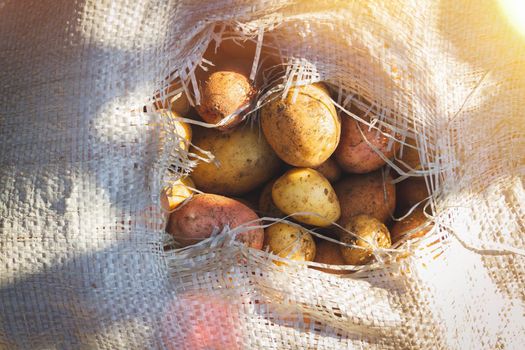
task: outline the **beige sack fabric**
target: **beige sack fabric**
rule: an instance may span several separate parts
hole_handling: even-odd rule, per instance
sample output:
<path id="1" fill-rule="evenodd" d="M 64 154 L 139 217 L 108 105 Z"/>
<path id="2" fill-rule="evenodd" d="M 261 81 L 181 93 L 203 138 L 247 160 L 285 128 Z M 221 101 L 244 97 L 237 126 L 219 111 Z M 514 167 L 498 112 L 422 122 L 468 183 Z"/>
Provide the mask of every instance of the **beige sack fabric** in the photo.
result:
<path id="1" fill-rule="evenodd" d="M 521 349 L 525 338 L 525 187 L 525 39 L 503 18 L 496 1 L 409 0 L 387 1 L 334 1 L 234 0 L 196 1 L 122 0 L 36 1 L 0 0 L 0 349 Z M 164 252 L 164 217 L 158 205 L 158 195 L 169 164 L 190 164 L 176 149 L 176 140 L 160 116 L 141 111 L 172 70 L 189 83 L 206 47 L 223 25 L 235 27 L 236 35 L 269 42 L 289 65 L 289 77 L 327 81 L 341 88 L 340 104 L 356 93 L 374 103 L 386 122 L 417 135 L 422 154 L 426 155 L 427 183 L 434 193 L 435 230 L 422 241 L 400 247 L 411 255 L 384 265 L 378 264 L 345 278 L 325 274 L 302 265 L 275 266 L 266 252 L 253 251 L 232 243 L 228 232 L 186 250 Z"/>

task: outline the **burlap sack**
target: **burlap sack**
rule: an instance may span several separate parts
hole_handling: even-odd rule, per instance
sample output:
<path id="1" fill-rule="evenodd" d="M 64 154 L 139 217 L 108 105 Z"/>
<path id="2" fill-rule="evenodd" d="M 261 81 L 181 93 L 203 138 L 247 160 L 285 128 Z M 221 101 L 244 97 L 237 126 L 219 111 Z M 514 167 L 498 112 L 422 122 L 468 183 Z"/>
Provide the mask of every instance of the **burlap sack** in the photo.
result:
<path id="1" fill-rule="evenodd" d="M 23 1 L 0 0 L 0 349 L 324 349 L 361 348 L 402 349 L 521 349 L 525 335 L 524 186 L 525 40 L 506 22 L 495 1 L 305 1 L 263 0 L 172 1 L 144 0 Z M 163 252 L 164 217 L 158 205 L 158 195 L 170 164 L 184 165 L 176 171 L 188 171 L 185 155 L 176 152 L 176 141 L 162 116 L 140 110 L 172 71 L 189 83 L 207 45 L 225 23 L 234 27 L 238 37 L 268 40 L 290 66 L 288 76 L 299 72 L 302 78 L 327 81 L 341 88 L 341 103 L 354 92 L 377 105 L 386 122 L 416 134 L 427 165 L 426 181 L 434 193 L 435 230 L 421 242 L 401 246 L 412 255 L 385 265 L 378 264 L 343 279 L 298 265 L 276 267 L 265 252 L 252 251 L 233 243 L 228 232 L 187 250 Z"/>

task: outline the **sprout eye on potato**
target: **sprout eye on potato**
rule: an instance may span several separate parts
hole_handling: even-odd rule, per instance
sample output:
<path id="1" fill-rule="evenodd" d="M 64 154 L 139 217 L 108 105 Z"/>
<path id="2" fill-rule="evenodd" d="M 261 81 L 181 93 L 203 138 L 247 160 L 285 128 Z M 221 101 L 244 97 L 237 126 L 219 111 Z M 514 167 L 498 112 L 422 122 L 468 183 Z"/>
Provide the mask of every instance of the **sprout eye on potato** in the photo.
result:
<path id="1" fill-rule="evenodd" d="M 340 118 L 337 113 L 326 88 L 321 84 L 315 84 L 291 88 L 287 96 L 283 99 L 277 97 L 262 107 L 261 112 L 261 125 L 266 138 L 279 157 L 289 164 L 298 167 L 317 167 L 329 158 L 338 145 L 341 131 Z M 297 91 L 295 103 L 293 98 Z"/>
<path id="2" fill-rule="evenodd" d="M 390 233 L 384 224 L 375 218 L 367 215 L 358 215 L 349 219 L 347 223 L 344 227 L 346 230 L 355 234 L 358 238 L 349 233 L 343 232 L 340 238 L 341 242 L 358 246 L 355 248 L 340 246 L 341 253 L 346 263 L 352 265 L 362 265 L 371 261 L 373 257 L 373 248 L 389 248 L 391 245 Z"/>
<path id="3" fill-rule="evenodd" d="M 247 125 L 243 125 L 228 133 L 224 133 L 213 129 L 195 128 L 193 143 L 196 147 L 211 152 L 215 157 L 218 163 L 211 163 L 199 162 L 191 176 L 196 185 L 201 191 L 225 195 L 241 195 L 255 189 L 273 177 L 279 169 L 281 162 L 257 128 L 252 128 Z M 197 149 L 193 149 L 195 153 L 200 153 Z"/>
<path id="4" fill-rule="evenodd" d="M 316 248 L 315 243 L 311 235 L 306 230 L 301 227 L 284 223 L 275 223 L 265 229 L 265 245 L 270 251 L 279 256 L 285 258 L 298 261 L 313 261 L 316 254 Z"/>
<path id="5" fill-rule="evenodd" d="M 284 175 L 277 179 L 272 188 L 272 198 L 276 206 L 283 212 L 288 215 L 300 212 L 314 213 L 312 215 L 304 214 L 293 216 L 297 221 L 311 225 L 320 226 L 329 226 L 339 218 L 340 214 L 340 207 L 338 199 L 334 190 L 328 180 L 318 172 L 312 169 L 306 168 L 295 168 L 285 173 Z"/>

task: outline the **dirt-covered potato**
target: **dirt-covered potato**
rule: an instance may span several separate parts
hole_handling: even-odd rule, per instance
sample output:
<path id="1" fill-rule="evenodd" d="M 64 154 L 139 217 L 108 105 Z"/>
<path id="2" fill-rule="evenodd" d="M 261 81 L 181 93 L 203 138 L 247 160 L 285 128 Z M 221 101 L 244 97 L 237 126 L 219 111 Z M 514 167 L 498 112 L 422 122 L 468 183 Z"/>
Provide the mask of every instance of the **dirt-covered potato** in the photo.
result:
<path id="1" fill-rule="evenodd" d="M 339 166 L 336 161 L 332 158 L 329 158 L 323 163 L 319 166 L 313 169 L 319 172 L 328 179 L 331 183 L 335 183 L 336 182 L 340 179 L 341 175 L 341 170 Z"/>
<path id="2" fill-rule="evenodd" d="M 213 194 L 197 194 L 188 202 L 170 215 L 166 231 L 170 234 L 174 236 L 175 240 L 183 246 L 194 244 L 211 236 L 214 230 L 221 230 L 227 225 L 231 228 L 237 227 L 245 223 L 258 219 L 257 214 L 252 210 L 243 204 L 233 199 Z M 256 228 L 242 233 L 237 236 L 237 240 L 252 248 L 261 249 L 264 241 L 264 232 L 262 228 Z M 257 225 L 253 223 L 248 226 Z"/>
<path id="3" fill-rule="evenodd" d="M 420 177 L 412 177 L 397 183 L 396 188 L 396 193 L 398 194 L 397 201 L 397 205 L 401 210 L 405 210 L 409 209 L 413 206 L 429 197 L 429 194 L 424 178 Z"/>
<path id="4" fill-rule="evenodd" d="M 272 197 L 272 190 L 275 180 L 270 182 L 265 186 L 261 192 L 259 200 L 259 204 L 258 208 L 261 216 L 264 216 L 276 218 L 280 218 L 286 216 L 274 203 Z"/>
<path id="5" fill-rule="evenodd" d="M 328 92 L 323 84 L 314 84 L 307 86 L 292 88 L 284 99 L 277 97 L 261 108 L 261 118 L 263 131 L 269 143 L 283 161 L 294 166 L 301 167 L 317 167 L 327 160 L 337 147 L 341 131 L 340 118 L 337 114 Z M 298 92 L 296 100 L 293 103 L 293 96 Z"/>
<path id="6" fill-rule="evenodd" d="M 340 207 L 338 199 L 334 190 L 330 183 L 325 177 L 315 170 L 308 168 L 296 168 L 288 171 L 276 180 L 272 188 L 272 198 L 276 206 L 283 212 L 288 215 L 300 212 L 310 212 L 317 215 L 297 215 L 293 217 L 296 221 L 316 226 L 328 226 L 339 218 L 340 214 Z"/>
<path id="7" fill-rule="evenodd" d="M 264 246 L 276 255 L 293 260 L 300 261 L 313 261 L 316 254 L 316 245 L 311 235 L 304 229 L 298 226 L 282 223 L 275 223 L 265 229 L 265 241 Z"/>
<path id="8" fill-rule="evenodd" d="M 358 236 L 358 238 L 348 233 L 343 233 L 340 238 L 341 242 L 355 245 L 362 248 L 353 248 L 340 246 L 342 256 L 346 263 L 352 265 L 362 265 L 371 261 L 373 257 L 372 253 L 374 248 L 389 248 L 391 245 L 391 240 L 389 232 L 386 226 L 375 218 L 367 215 L 358 215 L 349 219 L 344 228 Z"/>
<path id="9" fill-rule="evenodd" d="M 382 222 L 387 222 L 395 209 L 396 199 L 396 187 L 391 183 L 392 179 L 390 175 L 385 174 L 384 181 L 381 170 L 366 174 L 355 174 L 347 176 L 337 183 L 334 187 L 341 206 L 341 217 L 339 221 L 340 225 L 345 225 L 348 221 L 350 217 L 361 214 L 373 216 Z"/>
<path id="10" fill-rule="evenodd" d="M 387 163 L 381 157 L 366 141 L 370 143 L 388 158 L 393 158 L 398 146 L 398 142 L 392 143 L 392 139 L 384 135 L 374 128 L 370 129 L 367 125 L 363 124 L 348 116 L 342 117 L 341 136 L 341 140 L 334 154 L 338 163 L 344 171 L 351 173 L 367 173 L 378 169 Z M 363 118 L 364 113 L 355 108 L 352 111 Z M 383 126 L 382 131 L 392 135 L 395 133 Z"/>
<path id="11" fill-rule="evenodd" d="M 227 117 L 236 113 L 236 115 L 224 125 L 218 128 L 222 130 L 230 129 L 240 123 L 247 108 L 251 103 L 256 94 L 255 88 L 249 78 L 251 68 L 251 64 L 247 61 L 239 60 L 233 60 L 217 71 L 212 72 L 206 79 L 202 87 L 201 98 L 200 104 L 195 108 L 204 121 L 214 124 L 218 123 Z"/>
<path id="12" fill-rule="evenodd" d="M 316 251 L 315 262 L 334 265 L 345 265 L 346 263 L 341 253 L 340 245 L 324 240 L 316 244 Z M 345 274 L 349 272 L 347 271 L 330 269 L 326 268 L 318 268 L 316 267 L 314 268 L 327 273 L 338 274 Z"/>
<path id="13" fill-rule="evenodd" d="M 257 128 L 244 125 L 227 134 L 214 129 L 195 128 L 193 144 L 197 147 L 211 152 L 220 164 L 200 162 L 194 170 L 191 176 L 198 189 L 205 192 L 234 196 L 242 195 L 256 188 L 274 177 L 279 169 L 281 162 L 275 153 L 268 144 Z M 194 147 L 192 152 L 199 153 Z"/>
<path id="14" fill-rule="evenodd" d="M 172 211 L 180 205 L 184 201 L 191 196 L 193 192 L 191 188 L 195 188 L 195 185 L 190 177 L 186 177 L 177 180 L 162 190 L 160 198 L 162 208 L 167 211 Z"/>
<path id="15" fill-rule="evenodd" d="M 406 234 L 410 231 L 414 230 L 414 232 L 410 232 L 409 239 L 421 237 L 425 235 L 432 228 L 432 224 L 430 223 L 427 224 L 428 220 L 421 208 L 416 208 L 409 216 L 402 220 L 397 222 L 392 226 L 391 233 L 391 238 L 393 243 L 399 241 Z"/>

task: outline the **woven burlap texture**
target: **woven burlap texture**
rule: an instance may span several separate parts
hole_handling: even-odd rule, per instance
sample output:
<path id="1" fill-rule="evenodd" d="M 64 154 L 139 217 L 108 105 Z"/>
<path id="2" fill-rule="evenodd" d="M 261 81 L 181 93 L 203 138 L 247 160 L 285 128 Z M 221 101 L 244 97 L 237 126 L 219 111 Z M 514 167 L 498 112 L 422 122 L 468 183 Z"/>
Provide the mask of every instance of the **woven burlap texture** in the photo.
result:
<path id="1" fill-rule="evenodd" d="M 411 0 L 385 1 L 312 1 L 252 0 L 180 1 L 140 0 L 18 1 L 0 0 L 0 349 L 459 349 L 521 349 L 525 334 L 525 259 L 519 253 L 525 249 L 524 209 L 525 83 L 525 40 L 507 23 L 495 1 Z M 340 87 L 341 96 L 356 93 L 382 109 L 387 122 L 415 133 L 426 160 L 428 186 L 434 191 L 435 231 L 415 246 L 403 245 L 412 254 L 396 263 L 376 266 L 343 279 L 299 265 L 275 266 L 266 254 L 229 243 L 227 234 L 184 251 L 164 252 L 164 218 L 157 201 L 168 165 L 175 162 L 174 141 L 160 116 L 140 110 L 174 70 L 187 82 L 218 27 L 230 24 L 241 36 L 269 40 L 287 62 L 304 62 L 298 66 L 315 68 L 312 77 Z"/>

